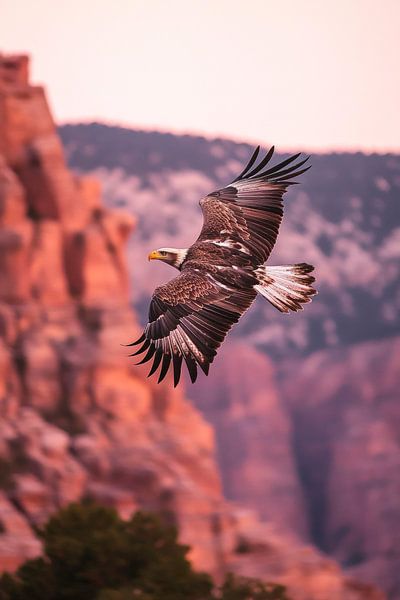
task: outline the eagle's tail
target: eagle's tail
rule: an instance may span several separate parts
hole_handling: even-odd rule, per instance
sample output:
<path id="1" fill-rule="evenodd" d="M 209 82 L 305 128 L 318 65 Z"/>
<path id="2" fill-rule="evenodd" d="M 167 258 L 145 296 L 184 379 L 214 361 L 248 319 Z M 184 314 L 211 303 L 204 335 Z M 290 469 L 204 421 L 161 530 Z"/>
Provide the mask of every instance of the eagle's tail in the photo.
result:
<path id="1" fill-rule="evenodd" d="M 256 290 L 281 312 L 297 311 L 303 309 L 302 304 L 309 302 L 316 291 L 311 285 L 316 279 L 309 274 L 313 271 L 314 267 L 305 263 L 282 266 L 267 266 L 259 267 L 256 272 L 260 284 L 254 286 Z"/>

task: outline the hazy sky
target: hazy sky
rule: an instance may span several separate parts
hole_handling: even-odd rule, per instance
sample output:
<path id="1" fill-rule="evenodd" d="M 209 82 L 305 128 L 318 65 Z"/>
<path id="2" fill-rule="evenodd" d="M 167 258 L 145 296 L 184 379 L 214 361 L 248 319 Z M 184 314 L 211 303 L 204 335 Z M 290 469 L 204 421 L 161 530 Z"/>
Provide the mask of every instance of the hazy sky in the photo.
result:
<path id="1" fill-rule="evenodd" d="M 144 0 L 0 0 L 0 48 L 4 51 L 27 51 L 33 55 L 33 81 L 46 83 L 56 118 L 61 122 L 97 119 L 145 128 L 217 134 L 251 141 L 272 142 L 279 147 L 374 149 L 400 149 L 400 0 Z"/>

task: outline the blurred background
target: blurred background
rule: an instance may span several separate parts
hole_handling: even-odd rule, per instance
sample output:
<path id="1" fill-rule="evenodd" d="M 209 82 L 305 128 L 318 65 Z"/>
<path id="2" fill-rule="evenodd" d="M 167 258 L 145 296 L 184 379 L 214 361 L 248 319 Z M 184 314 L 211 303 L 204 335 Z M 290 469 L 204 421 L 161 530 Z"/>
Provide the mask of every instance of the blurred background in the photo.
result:
<path id="1" fill-rule="evenodd" d="M 400 4 L 395 0 L 286 1 L 283 5 L 269 0 L 203 2 L 118 0 L 57 3 L 48 1 L 2 0 L 0 30 L 0 499 L 0 569 L 12 569 L 41 550 L 34 528 L 67 502 L 88 497 L 117 508 L 124 518 L 140 507 L 161 512 L 179 527 L 181 539 L 190 545 L 193 564 L 218 576 L 228 571 L 283 582 L 295 600 L 400 598 L 400 121 L 399 40 Z M 258 143 L 266 149 L 275 143 L 278 160 L 296 151 L 310 153 L 312 167 L 285 196 L 285 218 L 270 263 L 314 263 L 319 294 L 301 314 L 283 315 L 258 299 L 226 341 L 208 377 L 172 390 L 170 381 L 160 386 L 145 378 L 147 372 L 132 366 L 120 344 L 131 341 L 146 321 L 149 298 L 155 286 L 174 276 L 166 265 L 147 263 L 147 252 L 161 246 L 188 247 L 201 229 L 199 198 L 236 177 Z"/>

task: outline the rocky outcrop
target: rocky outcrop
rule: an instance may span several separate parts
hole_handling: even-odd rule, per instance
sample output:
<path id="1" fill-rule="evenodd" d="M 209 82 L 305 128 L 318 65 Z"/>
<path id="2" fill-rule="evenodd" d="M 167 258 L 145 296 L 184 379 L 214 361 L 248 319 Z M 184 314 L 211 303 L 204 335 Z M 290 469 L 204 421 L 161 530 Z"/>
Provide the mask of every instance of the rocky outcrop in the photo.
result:
<path id="1" fill-rule="evenodd" d="M 215 427 L 218 462 L 220 466 L 224 490 L 227 496 L 255 510 L 259 515 L 306 540 L 309 528 L 303 502 L 303 492 L 297 472 L 291 444 L 292 428 L 290 416 L 283 405 L 276 386 L 276 368 L 268 358 L 243 343 L 231 339 L 219 352 L 218 359 L 212 367 L 212 377 L 202 379 L 190 392 L 197 405 Z"/>
<path id="2" fill-rule="evenodd" d="M 229 569 L 287 583 L 294 600 L 354 600 L 382 598 L 372 587 L 357 591 L 355 583 L 345 579 L 338 567 L 314 550 L 260 522 L 224 500 L 214 457 L 213 431 L 179 389 L 174 391 L 169 381 L 159 387 L 145 379 L 142 370 L 132 367 L 121 344 L 137 334 L 136 322 L 130 310 L 124 248 L 128 236 L 135 224 L 132 217 L 103 209 L 96 181 L 74 177 L 66 166 L 62 150 L 42 88 L 29 85 L 27 57 L 0 57 L 0 407 L 0 569 L 13 569 L 26 558 L 41 552 L 33 530 L 60 506 L 87 496 L 116 507 L 125 518 L 139 507 L 160 512 L 179 527 L 181 539 L 192 546 L 191 558 L 197 568 L 209 570 L 217 577 Z M 288 425 L 271 388 L 267 393 L 281 431 L 275 434 L 276 457 L 281 456 L 288 472 L 277 477 L 271 473 L 259 488 L 259 497 L 273 480 L 299 494 L 299 486 L 283 444 L 288 434 Z M 278 519 L 277 507 L 272 507 L 265 515 Z M 257 401 L 252 411 L 254 421 L 258 415 Z M 288 504 L 288 512 L 295 510 L 293 502 Z M 255 487 L 259 475 L 251 475 Z M 299 512 L 292 520 L 302 519 Z"/>
<path id="3" fill-rule="evenodd" d="M 400 338 L 386 340 L 317 353 L 301 363 L 291 363 L 282 371 L 281 386 L 292 416 L 296 454 L 305 492 L 313 538 L 322 548 L 348 568 L 348 572 L 366 581 L 373 581 L 386 590 L 392 598 L 398 598 L 400 593 L 399 563 L 400 559 L 398 537 L 400 514 L 400 419 L 399 400 L 400 378 Z"/>
<path id="4" fill-rule="evenodd" d="M 179 525 L 183 540 L 193 546 L 193 560 L 200 566 L 217 572 L 221 558 L 214 547 L 214 517 L 226 510 L 214 461 L 212 430 L 178 391 L 173 391 L 168 383 L 157 387 L 145 381 L 141 369 L 134 369 L 121 343 L 130 341 L 139 332 L 129 305 L 127 269 L 124 254 L 125 241 L 136 223 L 128 215 L 103 209 L 97 182 L 73 176 L 66 166 L 62 149 L 42 88 L 28 85 L 26 57 L 10 57 L 0 60 L 0 134 L 2 155 L 0 165 L 0 428 L 1 486 L 3 490 L 0 517 L 4 530 L 0 538 L 0 566 L 7 569 L 40 550 L 31 527 L 41 523 L 60 506 L 86 496 L 116 506 L 125 517 L 138 507 L 163 511 Z"/>
<path id="5" fill-rule="evenodd" d="M 398 541 L 400 479 L 399 446 L 400 414 L 398 405 L 400 382 L 400 339 L 394 338 L 312 354 L 309 358 L 276 365 L 258 353 L 237 342 L 224 346 L 213 369 L 213 379 L 203 380 L 192 392 L 198 406 L 215 426 L 218 461 L 221 468 L 223 487 L 228 498 L 252 507 L 265 518 L 279 525 L 280 532 L 289 531 L 305 541 L 311 541 L 343 565 L 348 573 L 362 581 L 375 583 L 388 592 L 390 598 L 398 598 L 400 593 Z"/>
<path id="6" fill-rule="evenodd" d="M 283 534 L 272 525 L 245 519 L 245 532 L 240 542 L 240 552 L 232 556 L 229 565 L 230 570 L 249 576 L 258 577 L 267 569 L 270 580 L 280 581 L 287 586 L 290 594 L 297 600 L 310 600 L 315 597 L 325 600 L 348 600 L 365 599 L 382 600 L 385 596 L 367 583 L 362 583 L 357 579 L 344 578 L 337 564 L 316 552 L 312 546 L 299 545 L 292 536 Z"/>

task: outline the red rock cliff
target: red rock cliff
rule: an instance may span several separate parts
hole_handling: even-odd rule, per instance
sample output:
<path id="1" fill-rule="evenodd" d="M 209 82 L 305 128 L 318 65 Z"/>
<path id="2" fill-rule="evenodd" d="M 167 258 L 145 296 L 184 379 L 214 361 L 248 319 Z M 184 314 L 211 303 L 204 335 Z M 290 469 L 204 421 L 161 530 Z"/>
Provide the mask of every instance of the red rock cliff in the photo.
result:
<path id="1" fill-rule="evenodd" d="M 292 450 L 291 439 L 293 434 L 290 416 L 283 405 L 275 382 L 276 372 L 275 367 L 265 356 L 253 349 L 232 339 L 223 347 L 213 368 L 212 377 L 202 379 L 194 389 L 193 394 L 197 404 L 215 427 L 218 457 L 226 496 L 252 508 L 264 518 L 277 524 L 283 528 L 307 539 L 308 526 L 301 487 Z"/>
<path id="2" fill-rule="evenodd" d="M 381 598 L 378 592 L 344 579 L 338 567 L 311 548 L 307 548 L 227 504 L 222 496 L 215 462 L 212 430 L 184 397 L 167 383 L 159 387 L 143 379 L 140 370 L 132 367 L 119 343 L 128 341 L 138 332 L 129 305 L 124 246 L 135 222 L 130 217 L 105 210 L 100 201 L 99 189 L 95 181 L 74 177 L 68 170 L 43 89 L 29 84 L 27 57 L 0 57 L 0 479 L 0 569 L 13 569 L 24 559 L 41 551 L 32 528 L 63 504 L 88 496 L 117 508 L 126 517 L 138 507 L 161 511 L 179 526 L 182 540 L 193 547 L 192 558 L 196 566 L 218 574 L 229 569 L 287 583 L 295 600 L 354 600 Z"/>
<path id="3" fill-rule="evenodd" d="M 0 566 L 12 566 L 39 548 L 29 527 L 41 521 L 61 505 L 87 495 L 115 506 L 126 516 L 138 506 L 165 511 L 177 521 L 185 541 L 194 545 L 193 558 L 204 568 L 214 569 L 218 561 L 213 548 L 214 523 L 222 509 L 219 479 L 214 463 L 212 430 L 177 390 L 173 392 L 168 384 L 156 387 L 143 380 L 140 370 L 132 368 L 121 345 L 137 334 L 135 321 L 129 306 L 127 272 L 123 246 L 135 223 L 131 217 L 103 209 L 96 181 L 74 177 L 66 167 L 63 152 L 42 88 L 28 85 L 26 57 L 10 57 L 0 60 L 0 266 L 0 384 L 2 487 L 0 519 L 5 530 L 0 545 Z"/>
<path id="4" fill-rule="evenodd" d="M 399 557 L 400 483 L 400 422 L 399 399 L 400 377 L 400 338 L 391 338 L 348 347 L 322 351 L 314 354 L 300 363 L 292 362 L 283 369 L 281 387 L 291 413 L 297 454 L 300 467 L 307 475 L 304 482 L 307 491 L 310 522 L 314 535 L 329 554 L 348 566 L 348 571 L 366 581 L 372 581 L 388 591 L 390 598 L 398 598 L 400 593 Z"/>

